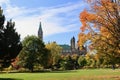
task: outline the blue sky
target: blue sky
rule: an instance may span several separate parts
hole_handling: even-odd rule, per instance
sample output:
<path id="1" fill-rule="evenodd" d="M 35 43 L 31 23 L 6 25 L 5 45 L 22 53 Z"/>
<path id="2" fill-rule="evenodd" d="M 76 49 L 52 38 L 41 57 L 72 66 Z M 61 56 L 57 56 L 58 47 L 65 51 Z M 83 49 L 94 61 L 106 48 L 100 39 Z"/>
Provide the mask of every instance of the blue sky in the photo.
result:
<path id="1" fill-rule="evenodd" d="M 0 0 L 0 4 L 2 8 L 4 11 L 5 17 L 6 15 L 6 20 L 13 19 L 11 20 L 15 21 L 16 25 L 15 27 L 18 33 L 21 34 L 21 39 L 24 39 L 25 36 L 30 35 L 37 35 L 38 30 L 39 26 L 39 23 L 41 20 L 42 24 L 43 31 L 44 37 L 44 41 L 45 43 L 55 41 L 59 44 L 70 44 L 70 40 L 74 35 L 75 37 L 77 42 L 79 31 L 80 33 L 80 28 L 81 24 L 79 20 L 79 15 L 82 10 L 86 7 L 86 2 L 85 4 L 84 0 Z"/>

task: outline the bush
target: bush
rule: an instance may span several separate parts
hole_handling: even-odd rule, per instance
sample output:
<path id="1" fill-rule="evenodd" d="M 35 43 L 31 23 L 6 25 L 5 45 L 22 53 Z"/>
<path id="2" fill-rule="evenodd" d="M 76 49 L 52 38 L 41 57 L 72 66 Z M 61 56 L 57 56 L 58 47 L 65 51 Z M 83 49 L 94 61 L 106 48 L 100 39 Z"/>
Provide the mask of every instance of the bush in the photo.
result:
<path id="1" fill-rule="evenodd" d="M 78 59 L 78 63 L 80 67 L 82 67 L 86 66 L 87 62 L 84 56 L 80 56 Z"/>

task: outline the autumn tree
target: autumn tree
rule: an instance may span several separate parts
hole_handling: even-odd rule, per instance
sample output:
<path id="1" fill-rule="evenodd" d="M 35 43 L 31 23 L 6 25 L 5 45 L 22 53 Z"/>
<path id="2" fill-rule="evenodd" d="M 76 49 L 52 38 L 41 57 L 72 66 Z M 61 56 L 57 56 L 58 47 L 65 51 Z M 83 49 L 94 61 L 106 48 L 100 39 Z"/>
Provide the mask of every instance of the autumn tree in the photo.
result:
<path id="1" fill-rule="evenodd" d="M 46 43 L 46 47 L 49 51 L 50 50 L 49 60 L 49 64 L 50 66 L 54 66 L 57 65 L 58 61 L 60 57 L 60 53 L 62 49 L 56 42 L 52 42 L 47 44 Z"/>
<path id="2" fill-rule="evenodd" d="M 15 22 L 12 22 L 12 20 L 8 21 L 6 26 L 4 26 L 5 16 L 3 15 L 3 11 L 0 7 L 0 67 L 4 68 L 5 67 L 9 67 L 10 64 L 12 64 L 10 63 L 14 61 L 16 57 L 19 53 L 22 48 L 22 46 L 20 40 L 20 36 L 16 31 L 15 26 Z"/>
<path id="3" fill-rule="evenodd" d="M 82 32 L 80 33 L 79 38 L 79 46 L 80 44 L 85 44 L 83 42 L 84 42 L 88 40 L 92 41 L 91 42 L 92 47 L 98 51 L 96 52 L 105 59 L 107 59 L 109 64 L 112 64 L 113 66 L 113 68 L 116 63 L 119 63 L 120 53 L 120 1 L 118 0 L 87 0 L 90 5 L 90 10 L 85 9 L 84 11 L 80 13 L 80 20 L 82 24 L 81 29 Z M 85 36 L 85 39 L 81 38 L 81 36 Z M 85 41 L 82 41 L 82 43 L 81 42 L 81 40 L 83 40 Z M 85 35 L 80 35 L 83 34 Z"/>

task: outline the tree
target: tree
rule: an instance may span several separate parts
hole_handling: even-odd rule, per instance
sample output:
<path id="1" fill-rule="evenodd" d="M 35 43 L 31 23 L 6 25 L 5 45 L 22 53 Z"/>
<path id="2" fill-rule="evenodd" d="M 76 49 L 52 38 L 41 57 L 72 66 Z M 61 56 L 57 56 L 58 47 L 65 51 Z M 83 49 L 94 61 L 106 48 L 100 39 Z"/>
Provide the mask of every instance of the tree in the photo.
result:
<path id="1" fill-rule="evenodd" d="M 4 16 L 2 13 L 3 12 L 0 7 L 0 66 L 3 67 L 9 67 L 10 64 L 12 64 L 10 63 L 14 61 L 16 57 L 19 53 L 22 48 L 22 46 L 20 40 L 20 36 L 16 31 L 14 27 L 15 27 L 15 22 L 12 22 L 12 20 L 8 21 L 6 26 L 4 26 L 5 17 Z"/>
<path id="2" fill-rule="evenodd" d="M 3 28 L 5 19 L 5 16 L 3 15 L 3 11 L 0 6 L 0 33 L 2 33 Z M 1 35 L 2 34 L 0 34 L 0 35 Z"/>
<path id="3" fill-rule="evenodd" d="M 60 61 L 59 59 L 60 69 L 63 70 L 72 70 L 76 68 L 78 68 L 78 64 L 77 63 L 71 56 L 72 55 L 62 55 Z"/>
<path id="4" fill-rule="evenodd" d="M 80 56 L 78 59 L 78 63 L 80 67 L 84 67 L 86 64 L 87 63 L 85 57 L 84 56 Z"/>
<path id="5" fill-rule="evenodd" d="M 95 50 L 96 49 L 100 56 L 103 57 L 103 58 L 108 60 L 109 64 L 112 64 L 113 66 L 117 63 L 119 63 L 118 61 L 120 60 L 118 60 L 120 57 L 120 39 L 119 35 L 120 36 L 119 32 L 120 32 L 120 2 L 119 0 L 87 0 L 90 5 L 90 9 L 92 10 L 86 10 L 86 9 L 82 12 L 80 14 L 80 20 L 82 24 L 81 28 L 82 32 L 85 36 L 88 36 L 84 39 L 83 39 L 84 41 L 89 40 L 91 41 L 92 48 L 93 46 Z M 79 46 L 81 44 L 80 41 L 81 35 L 79 35 L 79 44 L 80 42 Z M 87 33 L 86 31 L 87 29 Z"/>
<path id="6" fill-rule="evenodd" d="M 46 49 L 44 43 L 41 41 L 42 40 L 35 36 L 28 36 L 26 37 L 25 37 L 22 43 L 23 44 L 23 48 L 20 53 L 18 57 L 19 59 L 19 64 L 26 68 L 27 68 L 32 72 L 35 66 L 41 66 L 46 67 L 47 65 L 48 57 L 49 53 L 48 55 L 48 50 Z"/>
<path id="7" fill-rule="evenodd" d="M 74 69 L 78 69 L 79 67 L 78 61 L 79 55 L 77 54 L 73 54 L 72 56 L 71 54 L 72 62 L 73 66 L 74 64 Z"/>
<path id="8" fill-rule="evenodd" d="M 46 48 L 49 50 L 50 50 L 49 63 L 50 66 L 54 66 L 57 65 L 58 61 L 60 58 L 60 53 L 62 49 L 56 42 L 53 42 L 46 44 Z"/>

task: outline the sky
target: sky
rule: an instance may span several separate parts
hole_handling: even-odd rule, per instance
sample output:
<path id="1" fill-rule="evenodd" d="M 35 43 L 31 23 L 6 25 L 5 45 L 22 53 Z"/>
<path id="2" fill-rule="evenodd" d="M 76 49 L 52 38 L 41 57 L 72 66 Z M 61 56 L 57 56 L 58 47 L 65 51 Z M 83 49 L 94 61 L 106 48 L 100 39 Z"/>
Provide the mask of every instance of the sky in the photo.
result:
<path id="1" fill-rule="evenodd" d="M 16 30 L 21 36 L 21 40 L 22 40 L 28 35 L 36 35 L 37 37 L 39 26 L 40 21 L 42 23 L 43 35 L 44 39 L 43 37 L 45 43 L 56 41 L 59 44 L 70 44 L 70 40 L 73 36 L 76 38 L 76 42 L 78 39 L 78 35 L 80 32 L 80 28 L 81 24 L 79 19 L 79 15 L 81 11 L 83 11 L 87 4 L 86 4 L 84 0 L 0 0 L 0 5 L 3 10 L 5 16 L 7 21 L 11 19 L 15 22 L 15 26 Z"/>

